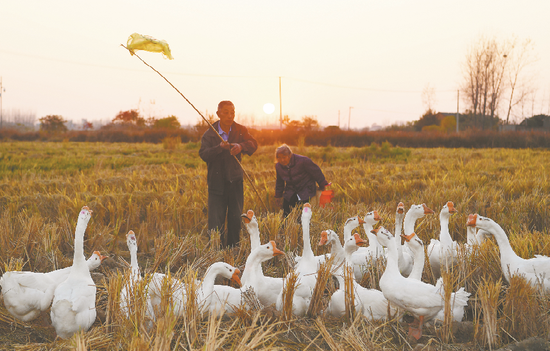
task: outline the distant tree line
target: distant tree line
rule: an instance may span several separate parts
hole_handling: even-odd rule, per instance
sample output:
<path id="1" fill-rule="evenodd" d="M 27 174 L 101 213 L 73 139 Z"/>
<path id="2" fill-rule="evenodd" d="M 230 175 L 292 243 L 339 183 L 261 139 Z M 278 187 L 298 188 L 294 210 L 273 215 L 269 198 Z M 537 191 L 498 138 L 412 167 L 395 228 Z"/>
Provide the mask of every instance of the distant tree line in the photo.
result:
<path id="1" fill-rule="evenodd" d="M 298 120 L 291 120 L 287 115 L 282 118 L 282 129 L 257 129 L 250 127 L 251 132 L 262 146 L 284 143 L 292 145 L 347 146 L 363 147 L 376 143 L 388 142 L 393 145 L 403 147 L 509 147 L 513 148 L 534 147 L 548 148 L 550 144 L 550 116 L 538 115 L 524 120 L 522 124 L 525 130 L 534 130 L 529 133 L 521 132 L 499 132 L 498 127 L 504 123 L 496 116 L 486 116 L 486 128 L 482 130 L 478 128 L 478 117 L 472 113 L 459 115 L 459 133 L 456 133 L 456 114 L 448 113 L 434 112 L 430 106 L 420 119 L 403 125 L 393 125 L 382 131 L 356 131 L 342 130 L 336 126 L 321 127 L 316 116 L 305 116 Z M 68 130 L 65 119 L 58 115 L 50 115 L 40 118 L 40 131 L 32 132 L 4 128 L 0 130 L 0 140 L 24 140 L 92 142 L 139 142 L 162 143 L 167 147 L 174 148 L 182 142 L 199 142 L 202 135 L 217 119 L 213 114 L 207 114 L 206 120 L 200 119 L 194 126 L 182 127 L 176 116 L 170 116 L 162 118 L 143 118 L 136 108 L 119 112 L 108 124 L 93 130 L 93 123 L 86 122 L 81 130 Z"/>
<path id="2" fill-rule="evenodd" d="M 277 145 L 283 143 L 291 145 L 306 145 L 348 147 L 363 147 L 375 144 L 389 143 L 394 146 L 409 148 L 419 147 L 484 148 L 550 148 L 550 133 L 542 131 L 516 132 L 500 132 L 494 129 L 481 130 L 469 127 L 466 131 L 451 132 L 453 125 L 448 115 L 431 113 L 427 114 L 404 129 L 390 129 L 382 131 L 359 131 L 341 130 L 338 126 L 320 127 L 315 118 L 310 116 L 299 121 L 285 120 L 283 129 L 259 129 L 249 128 L 250 132 L 258 141 L 260 145 Z M 173 122 L 172 117 L 146 121 L 145 125 L 133 113 L 119 113 L 115 119 L 124 121 L 110 124 L 96 130 L 67 130 L 62 128 L 63 120 L 60 116 L 47 116 L 40 119 L 45 126 L 39 132 L 24 132 L 13 129 L 0 129 L 0 141 L 14 140 L 29 141 L 117 142 L 138 142 L 163 143 L 166 148 L 174 148 L 181 143 L 199 142 L 202 135 L 209 126 L 203 119 L 194 126 L 184 127 Z M 475 125 L 473 118 L 469 121 L 467 116 L 461 116 L 461 123 Z M 542 118 L 535 116 L 532 121 L 539 124 Z M 207 117 L 211 124 L 216 119 L 211 115 Z M 440 128 L 430 128 L 436 124 Z"/>

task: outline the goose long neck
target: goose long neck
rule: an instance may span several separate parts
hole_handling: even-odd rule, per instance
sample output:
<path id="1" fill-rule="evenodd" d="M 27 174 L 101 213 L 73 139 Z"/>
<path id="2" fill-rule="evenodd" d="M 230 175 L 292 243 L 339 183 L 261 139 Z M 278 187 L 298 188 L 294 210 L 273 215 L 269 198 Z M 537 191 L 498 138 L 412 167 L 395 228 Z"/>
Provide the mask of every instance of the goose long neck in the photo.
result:
<path id="1" fill-rule="evenodd" d="M 400 236 L 398 239 L 396 236 L 395 241 L 397 252 L 398 262 L 404 262 L 403 247 L 402 243 L 401 245 L 401 240 Z"/>
<path id="2" fill-rule="evenodd" d="M 412 248 L 413 254 L 413 267 L 408 277 L 409 278 L 417 280 L 421 280 L 424 266 L 425 262 L 424 248 L 422 247 L 418 247 L 410 245 L 408 246 Z"/>
<path id="3" fill-rule="evenodd" d="M 137 253 L 137 248 L 136 246 L 132 246 L 130 250 L 130 262 L 132 273 L 133 276 L 136 277 L 140 275 L 140 270 L 138 262 Z"/>
<path id="4" fill-rule="evenodd" d="M 257 225 L 256 227 L 252 226 L 250 232 L 250 238 L 251 246 L 251 250 L 253 250 L 261 245 L 260 235 Z"/>
<path id="5" fill-rule="evenodd" d="M 476 232 L 476 231 L 475 227 L 469 226 L 467 226 L 467 242 L 469 245 L 473 245 L 477 243 Z"/>
<path id="6" fill-rule="evenodd" d="M 73 263 L 73 267 L 76 267 L 77 269 L 86 270 L 88 271 L 86 260 L 84 254 L 84 234 L 88 223 L 84 221 L 79 218 L 76 228 L 75 233 L 74 250 Z"/>
<path id="7" fill-rule="evenodd" d="M 250 285 L 253 280 L 259 275 L 257 274 L 263 274 L 261 263 L 261 260 L 255 249 L 249 255 L 246 260 L 245 267 L 242 273 L 241 280 L 243 286 Z"/>
<path id="8" fill-rule="evenodd" d="M 368 230 L 367 235 L 369 242 L 369 246 L 375 249 L 379 252 L 382 252 L 382 247 L 379 243 L 377 239 L 377 236 L 370 231 L 369 232 Z"/>
<path id="9" fill-rule="evenodd" d="M 351 228 L 351 225 L 347 225 L 343 227 L 345 228 L 344 229 L 343 236 L 344 243 L 347 242 L 348 239 L 351 238 L 351 235 L 353 228 Z"/>
<path id="10" fill-rule="evenodd" d="M 363 228 L 367 234 L 367 237 L 373 228 L 373 225 L 367 222 L 363 223 Z M 370 237 L 369 238 L 370 240 Z"/>
<path id="11" fill-rule="evenodd" d="M 449 245 L 452 241 L 449 230 L 449 216 L 444 214 L 445 213 L 441 213 L 440 216 L 440 223 L 441 227 L 440 232 L 440 242 L 445 246 Z"/>
<path id="12" fill-rule="evenodd" d="M 494 223 L 491 228 L 491 232 L 495 238 L 499 247 L 500 252 L 501 256 L 501 261 L 502 265 L 509 263 L 513 259 L 520 259 L 513 250 L 510 244 L 508 237 L 502 228 L 498 224 Z"/>
<path id="13" fill-rule="evenodd" d="M 398 264 L 398 254 L 396 245 L 395 240 L 388 240 L 387 251 L 387 263 L 386 270 L 392 271 L 397 273 L 400 274 Z"/>
<path id="14" fill-rule="evenodd" d="M 345 245 L 344 248 L 344 257 L 347 264 L 352 264 L 351 257 L 352 259 L 352 255 L 357 249 L 357 247 L 350 245 Z"/>
<path id="15" fill-rule="evenodd" d="M 207 298 L 209 298 L 213 291 L 215 280 L 217 273 L 213 267 L 210 267 L 205 274 L 201 284 L 201 289 L 203 293 L 203 295 Z"/>
<path id="16" fill-rule="evenodd" d="M 313 252 L 311 248 L 310 235 L 310 223 L 309 219 L 302 221 L 303 235 L 303 244 L 304 244 L 302 257 L 306 257 L 313 258 L 314 256 Z"/>
<path id="17" fill-rule="evenodd" d="M 331 243 L 331 255 L 337 257 L 344 257 L 344 250 L 339 240 L 332 240 Z"/>
<path id="18" fill-rule="evenodd" d="M 395 238 L 399 238 L 399 242 L 401 240 L 400 237 L 401 233 L 402 235 L 403 223 L 403 218 L 401 213 L 401 215 L 397 214 L 395 218 L 395 231 L 394 236 Z"/>
<path id="19" fill-rule="evenodd" d="M 345 286 L 345 281 L 343 275 L 343 271 L 341 270 L 337 273 L 340 273 L 333 276 L 335 276 L 337 280 L 339 285 L 339 289 L 341 289 L 343 290 Z"/>
<path id="20" fill-rule="evenodd" d="M 409 235 L 413 233 L 415 228 L 415 224 L 417 219 L 416 217 L 411 215 L 408 212 L 404 220 L 404 229 L 405 235 Z"/>

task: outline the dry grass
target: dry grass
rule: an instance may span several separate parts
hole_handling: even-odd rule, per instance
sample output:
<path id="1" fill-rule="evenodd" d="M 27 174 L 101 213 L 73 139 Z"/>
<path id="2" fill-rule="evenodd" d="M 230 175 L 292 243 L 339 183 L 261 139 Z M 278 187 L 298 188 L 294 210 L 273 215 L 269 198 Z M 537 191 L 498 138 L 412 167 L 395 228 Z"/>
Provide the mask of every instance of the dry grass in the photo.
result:
<path id="1" fill-rule="evenodd" d="M 478 299 L 481 306 L 481 310 L 483 314 L 482 333 L 482 342 L 491 348 L 499 344 L 500 340 L 499 341 L 500 336 L 498 332 L 498 321 L 499 299 L 499 295 L 501 291 L 502 281 L 493 282 L 483 279 L 478 290 Z M 481 323 L 481 318 L 478 322 L 479 326 Z"/>
<path id="2" fill-rule="evenodd" d="M 242 269 L 250 248 L 246 232 L 242 233 L 242 244 L 238 250 L 221 250 L 219 233 L 207 233 L 206 167 L 198 157 L 198 144 L 184 144 L 166 148 L 161 144 L 0 143 L 0 273 L 10 270 L 48 271 L 71 265 L 74 230 L 79 209 L 86 204 L 94 211 L 86 233 L 85 252 L 99 251 L 112 257 L 96 272 L 98 318 L 90 330 L 69 340 L 56 339 L 47 313 L 30 323 L 17 322 L 0 303 L 0 348 L 31 350 L 58 350 L 70 348 L 105 350 L 179 349 L 184 350 L 210 349 L 361 350 L 410 349 L 405 330 L 398 321 L 372 322 L 354 314 L 351 284 L 346 290 L 347 316 L 339 321 L 322 313 L 334 288 L 331 278 L 319 279 L 308 317 L 292 316 L 292 295 L 297 283 L 290 277 L 284 291 L 285 304 L 281 312 L 255 305 L 253 295 L 248 302 L 255 308 L 229 316 L 201 315 L 196 302 L 197 281 L 212 262 L 223 260 Z M 469 213 L 479 213 L 495 220 L 507 231 L 513 249 L 524 258 L 537 254 L 550 255 L 550 231 L 550 152 L 545 150 L 413 149 L 407 159 L 367 159 L 368 148 L 308 147 L 301 145 L 294 151 L 310 156 L 320 165 L 335 191 L 336 198 L 324 208 L 315 207 L 311 224 L 311 243 L 317 243 L 322 230 L 332 229 L 340 233 L 347 217 L 377 209 L 382 218 L 380 225 L 393 228 L 396 202 L 402 201 L 407 205 L 425 203 L 437 213 L 448 200 L 453 201 L 458 211 L 449 221 L 452 238 L 463 244 L 466 239 L 465 223 Z M 509 342 L 534 336 L 548 339 L 550 300 L 540 289 L 530 287 L 518 277 L 504 284 L 497 244 L 491 239 L 468 250 L 461 248 L 459 265 L 442 275 L 447 282 L 446 295 L 462 286 L 472 293 L 465 319 L 474 324 L 475 336 L 457 336 L 449 321 L 422 341 L 439 349 L 497 348 Z M 285 277 L 293 263 L 293 255 L 302 251 L 302 228 L 296 221 L 301 212 L 295 210 L 283 225 L 273 194 L 275 178 L 272 146 L 264 146 L 243 162 L 268 208 L 268 212 L 245 181 L 245 209 L 254 209 L 260 226 L 261 241 L 275 240 L 279 248 L 287 252 L 287 260 L 276 259 L 263 263 L 264 274 L 276 277 Z M 124 236 L 131 229 L 138 233 L 140 251 L 137 256 L 146 282 L 152 273 L 161 272 L 182 282 L 189 294 L 181 315 L 171 314 L 172 292 L 165 286 L 158 318 L 149 331 L 143 317 L 144 309 L 143 299 L 138 297 L 130 320 L 120 313 L 119 294 L 125 280 L 124 261 L 130 259 Z M 416 232 L 426 244 L 439 233 L 438 216 L 427 216 L 418 221 Z M 386 262 L 380 260 L 367 270 L 360 285 L 376 289 Z M 427 263 L 423 280 L 436 283 Z M 314 254 L 325 254 L 326 248 L 313 245 Z M 144 296 L 144 286 L 137 287 L 136 296 Z"/>
<path id="3" fill-rule="evenodd" d="M 353 267 L 345 265 L 343 271 L 344 269 L 344 282 L 345 304 L 345 318 L 350 324 L 354 320 L 356 316 L 355 303 L 355 297 L 354 276 Z"/>
<path id="4" fill-rule="evenodd" d="M 328 301 L 324 298 L 325 296 L 328 282 L 332 277 L 331 268 L 332 270 L 333 257 L 321 264 L 321 265 L 317 275 L 316 285 L 315 285 L 310 304 L 307 312 L 307 316 L 311 318 L 315 318 L 319 315 L 320 311 L 325 309 L 328 305 Z"/>
<path id="5" fill-rule="evenodd" d="M 294 294 L 299 283 L 299 278 L 297 272 L 292 271 L 286 276 L 282 292 L 281 317 L 281 321 L 286 322 L 293 320 L 293 302 Z"/>

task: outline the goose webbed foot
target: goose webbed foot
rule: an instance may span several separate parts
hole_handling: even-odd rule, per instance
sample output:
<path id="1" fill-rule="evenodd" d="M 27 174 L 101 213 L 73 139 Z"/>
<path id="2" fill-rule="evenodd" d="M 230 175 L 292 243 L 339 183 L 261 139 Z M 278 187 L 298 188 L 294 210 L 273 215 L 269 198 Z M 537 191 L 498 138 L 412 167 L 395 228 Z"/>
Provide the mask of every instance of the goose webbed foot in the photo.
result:
<path id="1" fill-rule="evenodd" d="M 409 330 L 408 335 L 418 341 L 422 336 L 423 316 L 422 316 L 418 319 L 414 318 L 413 322 L 409 322 Z"/>

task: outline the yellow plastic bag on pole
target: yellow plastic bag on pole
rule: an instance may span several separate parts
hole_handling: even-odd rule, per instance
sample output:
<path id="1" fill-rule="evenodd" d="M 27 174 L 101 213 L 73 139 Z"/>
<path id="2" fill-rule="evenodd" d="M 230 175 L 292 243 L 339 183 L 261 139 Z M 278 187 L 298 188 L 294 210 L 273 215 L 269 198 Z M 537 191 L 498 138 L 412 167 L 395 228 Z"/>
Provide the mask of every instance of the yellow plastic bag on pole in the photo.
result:
<path id="1" fill-rule="evenodd" d="M 135 50 L 143 50 L 151 52 L 161 52 L 165 58 L 172 60 L 173 58 L 167 41 L 155 39 L 149 36 L 143 35 L 137 33 L 133 33 L 128 39 L 127 48 L 133 56 Z"/>

